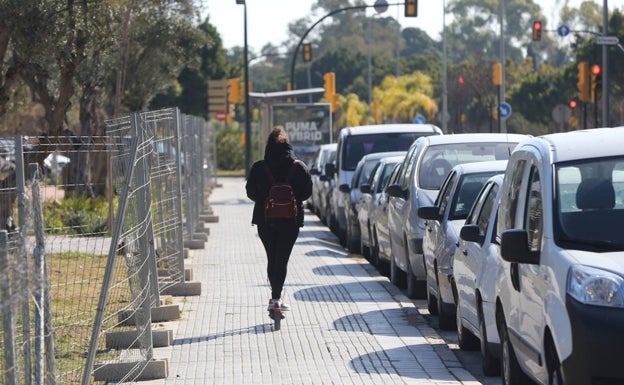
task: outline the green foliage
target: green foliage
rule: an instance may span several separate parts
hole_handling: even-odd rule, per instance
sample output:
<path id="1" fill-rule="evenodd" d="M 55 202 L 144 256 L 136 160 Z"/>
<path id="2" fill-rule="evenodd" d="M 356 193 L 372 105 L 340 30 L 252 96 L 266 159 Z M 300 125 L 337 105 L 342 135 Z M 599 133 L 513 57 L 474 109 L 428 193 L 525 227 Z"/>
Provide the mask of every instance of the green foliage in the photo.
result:
<path id="1" fill-rule="evenodd" d="M 222 124 L 216 131 L 217 153 L 217 168 L 221 170 L 237 170 L 245 168 L 245 147 L 241 139 L 245 133 L 238 123 L 229 126 Z"/>
<path id="2" fill-rule="evenodd" d="M 59 200 L 53 200 L 44 202 L 43 207 L 46 231 L 50 234 L 94 235 L 103 235 L 108 229 L 107 218 L 108 220 L 108 202 L 102 197 L 93 198 L 77 197 L 66 197 L 65 199 Z"/>

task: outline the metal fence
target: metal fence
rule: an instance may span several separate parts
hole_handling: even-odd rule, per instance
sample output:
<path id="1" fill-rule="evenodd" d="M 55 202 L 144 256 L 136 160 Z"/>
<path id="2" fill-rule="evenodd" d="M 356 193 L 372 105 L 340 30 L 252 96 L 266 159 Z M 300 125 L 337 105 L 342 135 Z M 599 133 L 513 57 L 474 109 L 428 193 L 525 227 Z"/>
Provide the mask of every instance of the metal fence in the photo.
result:
<path id="1" fill-rule="evenodd" d="M 180 114 L 176 108 L 125 115 L 108 120 L 106 137 L 84 137 L 75 136 L 26 138 L 18 137 L 0 142 L 11 149 L 0 154 L 0 228 L 0 285 L 0 385 L 31 384 L 87 384 L 95 382 L 129 382 L 166 376 L 166 362 L 154 359 L 153 349 L 171 341 L 170 331 L 154 328 L 152 324 L 179 315 L 179 309 L 167 303 L 166 294 L 189 282 L 189 273 L 184 267 L 185 250 L 203 225 L 200 217 L 207 205 L 207 196 L 214 185 L 215 153 L 211 129 L 203 119 Z"/>

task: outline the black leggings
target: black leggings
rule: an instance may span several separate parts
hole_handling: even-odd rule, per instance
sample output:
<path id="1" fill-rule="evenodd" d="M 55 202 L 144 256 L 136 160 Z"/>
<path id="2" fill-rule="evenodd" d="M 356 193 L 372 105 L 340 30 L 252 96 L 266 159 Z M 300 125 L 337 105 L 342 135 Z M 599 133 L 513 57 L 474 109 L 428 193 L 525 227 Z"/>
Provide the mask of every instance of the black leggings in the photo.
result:
<path id="1" fill-rule="evenodd" d="M 258 234 L 264 246 L 267 256 L 267 271 L 268 277 L 271 287 L 271 294 L 273 299 L 280 299 L 287 273 L 287 267 L 290 255 L 299 233 L 299 226 L 293 220 L 281 220 L 270 223 L 258 224 Z"/>

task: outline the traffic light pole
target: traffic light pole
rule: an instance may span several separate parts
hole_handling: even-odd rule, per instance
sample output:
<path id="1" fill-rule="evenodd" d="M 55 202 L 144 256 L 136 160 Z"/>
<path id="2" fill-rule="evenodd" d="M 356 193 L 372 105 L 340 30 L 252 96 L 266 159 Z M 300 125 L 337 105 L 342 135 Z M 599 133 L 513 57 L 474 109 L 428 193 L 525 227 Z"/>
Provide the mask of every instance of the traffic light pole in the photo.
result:
<path id="1" fill-rule="evenodd" d="M 246 178 L 249 173 L 251 166 L 251 124 L 250 109 L 251 111 L 249 92 L 249 71 L 248 48 L 247 19 L 246 3 L 243 3 L 244 9 L 244 74 L 245 104 L 244 102 L 245 110 L 245 174 Z"/>
<path id="2" fill-rule="evenodd" d="M 375 5 L 363 5 L 359 6 L 352 6 L 338 9 L 330 12 L 318 20 L 310 27 L 306 31 L 302 36 L 299 42 L 294 51 L 291 64 L 290 85 L 291 83 L 293 91 L 296 88 L 294 79 L 295 77 L 295 66 L 298 53 L 305 39 L 312 30 L 320 23 L 327 18 L 341 12 L 345 11 L 363 9 L 375 7 Z M 387 5 L 405 5 L 405 2 L 401 2 L 399 3 L 393 3 Z"/>

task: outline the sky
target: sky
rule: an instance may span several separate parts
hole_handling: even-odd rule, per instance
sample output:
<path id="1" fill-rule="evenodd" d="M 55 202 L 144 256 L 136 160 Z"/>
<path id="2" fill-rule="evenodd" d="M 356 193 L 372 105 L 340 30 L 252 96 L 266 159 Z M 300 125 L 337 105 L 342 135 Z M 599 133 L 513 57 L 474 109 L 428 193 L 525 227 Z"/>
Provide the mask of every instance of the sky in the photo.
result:
<path id="1" fill-rule="evenodd" d="M 288 33 L 287 27 L 290 22 L 302 18 L 311 13 L 312 6 L 317 0 L 246 0 L 247 15 L 248 45 L 253 52 L 260 52 L 261 48 L 268 43 L 279 45 L 286 40 Z M 210 21 L 217 29 L 223 41 L 223 45 L 226 49 L 244 45 L 244 6 L 236 4 L 236 0 L 201 0 L 203 15 L 209 15 Z M 418 18 L 407 18 L 403 16 L 403 6 L 390 6 L 384 14 L 398 19 L 403 28 L 410 27 L 417 27 L 428 33 L 433 38 L 437 40 L 441 33 L 443 23 L 442 0 L 420 0 L 418 4 Z M 551 22 L 556 16 L 556 4 L 564 2 L 561 0 L 540 0 L 544 14 Z M 313 21 L 319 20 L 325 14 L 315 14 Z M 572 0 L 570 5 L 577 6 L 582 0 Z M 367 10 L 368 14 L 372 15 L 375 11 L 371 8 Z M 367 4 L 374 4 L 375 0 L 367 0 Z M 447 15 L 447 24 L 451 18 Z M 392 0 L 387 3 L 394 3 Z"/>

